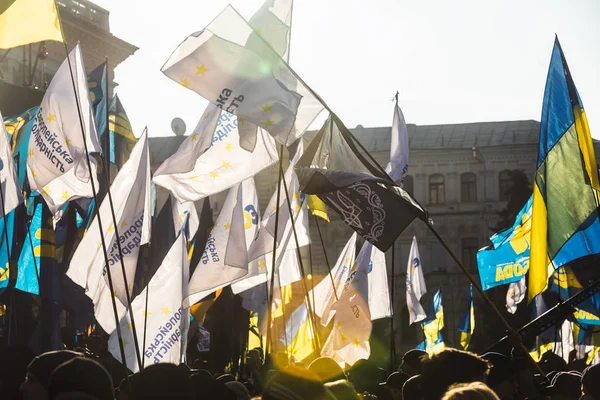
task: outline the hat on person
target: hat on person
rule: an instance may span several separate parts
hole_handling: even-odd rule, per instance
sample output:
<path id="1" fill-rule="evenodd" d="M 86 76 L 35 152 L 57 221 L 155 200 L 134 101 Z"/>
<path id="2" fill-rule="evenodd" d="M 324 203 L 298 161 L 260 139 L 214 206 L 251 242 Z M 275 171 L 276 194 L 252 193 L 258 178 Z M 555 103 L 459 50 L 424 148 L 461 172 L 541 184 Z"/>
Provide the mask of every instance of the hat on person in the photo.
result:
<path id="1" fill-rule="evenodd" d="M 53 351 L 41 354 L 33 359 L 27 368 L 27 372 L 35 378 L 44 388 L 48 388 L 49 379 L 54 370 L 61 364 L 75 358 L 83 355 L 80 353 L 69 350 L 60 350 L 58 351 Z"/>
<path id="2" fill-rule="evenodd" d="M 76 357 L 59 365 L 50 376 L 48 384 L 48 393 L 50 398 L 62 393 L 69 393 L 78 392 L 87 394 L 101 400 L 114 400 L 114 395 L 113 382 L 107 370 L 100 364 L 94 360 L 81 357 Z"/>

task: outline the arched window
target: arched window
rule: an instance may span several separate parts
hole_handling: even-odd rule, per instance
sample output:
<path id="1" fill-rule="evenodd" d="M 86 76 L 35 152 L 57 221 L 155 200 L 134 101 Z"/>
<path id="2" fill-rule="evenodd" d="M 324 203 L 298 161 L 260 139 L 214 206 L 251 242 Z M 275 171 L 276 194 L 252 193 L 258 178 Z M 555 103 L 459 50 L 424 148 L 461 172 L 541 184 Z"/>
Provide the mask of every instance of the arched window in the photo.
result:
<path id="1" fill-rule="evenodd" d="M 445 185 L 444 176 L 440 174 L 434 174 L 429 177 L 429 202 L 435 204 L 445 203 Z"/>
<path id="2" fill-rule="evenodd" d="M 414 181 L 412 176 L 410 175 L 406 175 L 404 178 L 404 182 L 403 187 L 407 192 L 414 196 Z"/>
<path id="3" fill-rule="evenodd" d="M 477 202 L 477 178 L 475 174 L 470 172 L 468 173 L 463 173 L 461 176 L 461 202 Z"/>
<path id="4" fill-rule="evenodd" d="M 499 173 L 499 198 L 502 202 L 502 200 L 508 200 L 513 186 L 513 180 L 511 172 L 508 170 L 504 170 Z"/>

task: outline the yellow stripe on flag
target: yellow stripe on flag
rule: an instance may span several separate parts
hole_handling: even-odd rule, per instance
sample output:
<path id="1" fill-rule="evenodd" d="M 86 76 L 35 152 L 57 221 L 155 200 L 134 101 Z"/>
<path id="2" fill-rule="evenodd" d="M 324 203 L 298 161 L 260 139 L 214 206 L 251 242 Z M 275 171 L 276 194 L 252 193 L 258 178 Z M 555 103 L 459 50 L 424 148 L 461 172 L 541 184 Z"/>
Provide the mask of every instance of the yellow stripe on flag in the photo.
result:
<path id="1" fill-rule="evenodd" d="M 315 195 L 309 195 L 308 198 L 308 205 L 307 203 L 308 208 L 314 216 L 320 217 L 328 222 L 330 222 L 325 203 Z"/>
<path id="2" fill-rule="evenodd" d="M 61 31 L 59 17 L 54 0 L 2 0 L 0 3 L 0 49 L 8 49 L 32 43 L 51 40 L 61 42 L 65 42 Z"/>
<path id="3" fill-rule="evenodd" d="M 546 290 L 549 276 L 548 269 L 550 262 L 547 249 L 547 213 L 544 199 L 537 184 L 534 184 L 533 195 L 531 236 L 530 247 L 530 262 L 528 284 L 528 301 L 530 302 L 539 294 Z"/>

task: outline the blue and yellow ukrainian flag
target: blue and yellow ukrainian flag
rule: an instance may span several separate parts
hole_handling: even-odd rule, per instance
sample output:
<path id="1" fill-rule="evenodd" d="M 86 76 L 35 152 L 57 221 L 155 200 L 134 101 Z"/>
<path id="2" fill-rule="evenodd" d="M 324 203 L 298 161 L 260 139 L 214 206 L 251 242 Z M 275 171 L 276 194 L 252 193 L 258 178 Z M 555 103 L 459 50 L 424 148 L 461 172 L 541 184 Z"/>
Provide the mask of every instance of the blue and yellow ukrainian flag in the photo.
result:
<path id="1" fill-rule="evenodd" d="M 127 160 L 137 140 L 133 133 L 130 121 L 117 95 L 114 95 L 109 112 L 110 155 L 110 162 L 116 164 L 119 170 Z"/>
<path id="2" fill-rule="evenodd" d="M 289 355 L 293 355 L 297 361 L 302 361 L 310 356 L 316 351 L 315 346 L 316 335 L 314 333 L 313 326 L 309 317 L 307 305 L 304 301 L 300 306 L 291 313 L 285 324 L 285 329 L 280 340 L 286 347 L 286 351 Z"/>
<path id="3" fill-rule="evenodd" d="M 17 276 L 15 288 L 22 291 L 38 295 L 40 294 L 40 288 L 39 284 L 42 276 L 42 270 L 45 268 L 55 268 L 57 264 L 55 245 L 55 236 L 53 228 L 53 220 L 52 215 L 43 201 L 40 196 L 36 196 L 31 202 L 35 202 L 35 210 L 19 256 Z"/>
<path id="4" fill-rule="evenodd" d="M 444 316 L 442 302 L 442 289 L 440 288 L 436 293 L 427 311 L 427 318 L 421 322 L 425 338 L 425 340 L 418 345 L 416 349 L 424 350 L 431 355 L 439 352 L 446 347 L 441 332 L 444 327 Z"/>
<path id="5" fill-rule="evenodd" d="M 530 264 L 528 288 L 528 298 L 530 302 L 547 288 L 549 278 L 554 268 L 554 259 L 566 243 L 578 232 L 585 228 L 585 224 L 597 219 L 598 174 L 592 141 L 584 109 L 575 86 L 557 37 L 556 38 L 549 68 L 544 97 L 541 122 L 537 168 L 533 193 L 532 222 L 530 249 Z M 588 250 L 577 257 L 591 254 Z"/>
<path id="6" fill-rule="evenodd" d="M 458 330 L 460 333 L 460 343 L 463 349 L 466 350 L 468 349 L 475 325 L 475 320 L 474 309 L 472 285 L 470 285 L 469 288 L 468 306 L 461 318 L 459 322 Z"/>
<path id="7" fill-rule="evenodd" d="M 94 114 L 97 131 L 99 137 L 102 138 L 106 131 L 108 94 L 106 92 L 107 82 L 106 84 L 107 76 L 107 63 L 105 62 L 96 67 L 93 71 L 89 73 L 87 77 L 89 94 Z"/>

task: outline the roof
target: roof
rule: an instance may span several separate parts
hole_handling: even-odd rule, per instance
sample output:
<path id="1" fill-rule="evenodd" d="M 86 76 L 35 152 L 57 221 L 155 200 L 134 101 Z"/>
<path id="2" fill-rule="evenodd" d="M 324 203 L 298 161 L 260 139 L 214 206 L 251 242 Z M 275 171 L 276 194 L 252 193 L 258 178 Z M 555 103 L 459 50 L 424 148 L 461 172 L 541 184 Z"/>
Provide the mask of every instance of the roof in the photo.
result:
<path id="1" fill-rule="evenodd" d="M 516 121 L 484 122 L 473 123 L 438 125 L 423 125 L 407 124 L 410 150 L 420 149 L 424 150 L 455 149 L 478 147 L 516 145 L 537 144 L 539 134 L 540 122 L 532 120 Z M 382 127 L 366 128 L 359 126 L 350 130 L 369 151 L 389 151 L 390 143 L 391 127 Z"/>

